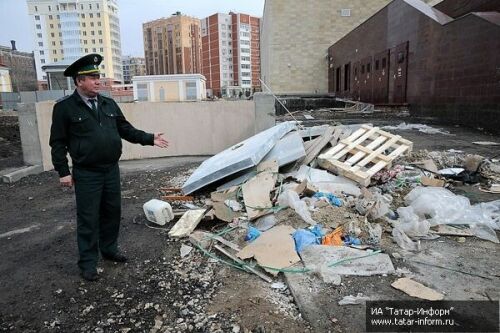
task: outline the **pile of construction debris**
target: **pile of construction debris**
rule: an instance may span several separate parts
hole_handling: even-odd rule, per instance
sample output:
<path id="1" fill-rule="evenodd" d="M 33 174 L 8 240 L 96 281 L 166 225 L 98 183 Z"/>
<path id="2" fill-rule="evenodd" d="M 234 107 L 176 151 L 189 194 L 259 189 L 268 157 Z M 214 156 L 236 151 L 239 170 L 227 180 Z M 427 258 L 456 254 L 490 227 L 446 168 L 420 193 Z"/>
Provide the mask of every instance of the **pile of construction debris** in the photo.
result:
<path id="1" fill-rule="evenodd" d="M 496 232 L 500 227 L 500 200 L 472 205 L 468 198 L 455 194 L 447 188 L 459 183 L 478 184 L 485 191 L 498 193 L 500 170 L 500 161 L 475 155 L 468 156 L 458 151 L 438 152 L 413 152 L 413 143 L 401 137 L 368 125 L 302 127 L 296 122 L 283 122 L 225 150 L 202 163 L 183 185 L 182 192 L 164 198 L 170 200 L 148 214 L 149 221 L 156 222 L 164 212 L 163 224 L 172 223 L 176 215 L 181 216 L 169 231 L 171 237 L 188 237 L 192 244 L 202 252 L 220 261 L 252 273 L 269 282 L 281 272 L 315 272 L 336 284 L 340 283 L 340 276 L 345 274 L 360 275 L 392 274 L 396 272 L 389 256 L 383 252 L 381 244 L 382 237 L 390 237 L 405 251 L 421 251 L 420 239 L 435 239 L 442 235 L 475 236 L 498 243 Z M 224 222 L 223 227 L 214 232 L 198 226 L 201 220 Z M 179 200 L 194 200 L 185 212 L 174 214 L 171 207 Z M 181 189 L 168 189 L 175 192 Z"/>

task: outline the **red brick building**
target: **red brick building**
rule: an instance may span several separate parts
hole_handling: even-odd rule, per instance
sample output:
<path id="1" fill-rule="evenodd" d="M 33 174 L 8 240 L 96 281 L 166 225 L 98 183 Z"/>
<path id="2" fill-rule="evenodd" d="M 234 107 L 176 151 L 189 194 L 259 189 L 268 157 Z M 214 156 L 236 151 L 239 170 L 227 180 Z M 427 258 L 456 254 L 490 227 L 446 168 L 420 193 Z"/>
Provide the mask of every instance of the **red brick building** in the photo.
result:
<path id="1" fill-rule="evenodd" d="M 499 133 L 500 126 L 500 0 L 445 0 L 435 7 L 431 7 L 419 0 L 395 0 L 329 48 L 329 91 L 335 95 L 376 104 L 409 104 L 411 113 L 435 116 L 457 123 L 483 127 Z"/>
<path id="2" fill-rule="evenodd" d="M 217 96 L 238 96 L 242 94 L 248 96 L 256 91 L 260 91 L 260 18 L 249 16 L 251 15 L 233 13 L 225 14 L 218 13 L 201 20 L 202 52 L 202 64 L 201 73 L 207 78 L 207 91 L 211 94 Z"/>

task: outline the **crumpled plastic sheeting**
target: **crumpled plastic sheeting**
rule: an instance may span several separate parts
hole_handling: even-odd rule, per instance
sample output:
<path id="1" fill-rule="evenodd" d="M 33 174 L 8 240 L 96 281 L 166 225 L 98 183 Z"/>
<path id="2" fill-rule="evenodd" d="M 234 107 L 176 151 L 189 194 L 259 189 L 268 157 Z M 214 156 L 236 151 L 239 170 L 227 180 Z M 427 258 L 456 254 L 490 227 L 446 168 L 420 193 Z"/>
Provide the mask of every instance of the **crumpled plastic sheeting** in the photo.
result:
<path id="1" fill-rule="evenodd" d="M 470 225 L 471 229 L 475 236 L 495 243 L 499 243 L 495 230 L 500 230 L 500 200 L 490 202 L 471 205 L 469 199 L 463 196 L 457 195 L 446 189 L 429 187 L 427 188 L 419 187 L 414 189 L 405 197 L 405 201 L 408 207 L 401 207 L 397 210 L 400 217 L 397 222 L 394 223 L 394 227 L 406 235 L 411 237 L 416 236 L 424 236 L 428 233 L 430 226 L 443 224 L 454 225 Z"/>
<path id="2" fill-rule="evenodd" d="M 382 129 L 387 130 L 417 130 L 424 133 L 429 134 L 434 134 L 453 135 L 449 133 L 451 132 L 446 131 L 423 124 L 408 124 L 404 122 L 396 126 L 386 126 L 382 127 Z"/>
<path id="3" fill-rule="evenodd" d="M 306 222 L 312 225 L 318 224 L 312 218 L 308 206 L 305 201 L 300 200 L 298 193 L 293 190 L 286 190 L 279 195 L 278 199 L 278 203 L 280 207 L 284 208 L 289 207 L 295 210 L 298 215 Z"/>
<path id="4" fill-rule="evenodd" d="M 333 175 L 326 171 L 309 167 L 304 165 L 302 165 L 298 171 L 290 176 L 292 176 L 300 181 L 306 180 L 317 188 L 321 192 L 333 193 L 339 195 L 343 193 L 358 197 L 361 193 L 361 190 L 356 183 L 344 177 Z"/>

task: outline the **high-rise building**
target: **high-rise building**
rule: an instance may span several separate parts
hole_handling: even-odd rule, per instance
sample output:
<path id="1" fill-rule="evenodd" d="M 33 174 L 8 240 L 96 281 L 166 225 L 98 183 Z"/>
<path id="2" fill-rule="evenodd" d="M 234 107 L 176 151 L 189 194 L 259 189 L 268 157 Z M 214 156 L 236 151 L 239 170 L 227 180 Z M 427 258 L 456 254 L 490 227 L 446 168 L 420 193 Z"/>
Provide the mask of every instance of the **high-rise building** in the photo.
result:
<path id="1" fill-rule="evenodd" d="M 260 18 L 250 16 L 245 14 L 233 13 L 226 14 L 218 13 L 201 20 L 202 50 L 202 74 L 207 78 L 207 91 L 216 96 L 237 96 L 241 94 L 249 95 L 255 91 L 260 91 Z"/>
<path id="2" fill-rule="evenodd" d="M 184 74 L 201 73 L 200 62 L 201 48 L 200 25 L 200 20 L 196 18 L 183 15 L 179 12 L 168 18 L 163 18 L 148 22 L 143 24 L 143 33 L 146 67 L 147 75 Z"/>
<path id="3" fill-rule="evenodd" d="M 35 41 L 35 57 L 38 80 L 46 80 L 47 76 L 42 70 L 42 66 L 63 61 L 69 63 L 88 53 L 99 53 L 104 57 L 101 67 L 102 76 L 114 81 L 122 82 L 121 47 L 117 0 L 27 0 L 29 13 L 32 18 Z"/>
<path id="4" fill-rule="evenodd" d="M 137 76 L 142 76 L 146 75 L 146 70 L 145 59 L 140 57 L 123 56 L 122 60 L 123 70 L 123 83 L 128 84 L 132 83 L 132 77 Z"/>
<path id="5" fill-rule="evenodd" d="M 0 64 L 2 64 L 9 69 L 9 73 L 10 79 L 9 83 L 5 82 L 2 84 L 10 84 L 10 91 L 16 92 L 25 91 L 33 91 L 38 90 L 36 75 L 34 56 L 32 52 L 23 52 L 16 49 L 15 41 L 11 40 L 11 47 L 5 46 L 0 46 Z"/>

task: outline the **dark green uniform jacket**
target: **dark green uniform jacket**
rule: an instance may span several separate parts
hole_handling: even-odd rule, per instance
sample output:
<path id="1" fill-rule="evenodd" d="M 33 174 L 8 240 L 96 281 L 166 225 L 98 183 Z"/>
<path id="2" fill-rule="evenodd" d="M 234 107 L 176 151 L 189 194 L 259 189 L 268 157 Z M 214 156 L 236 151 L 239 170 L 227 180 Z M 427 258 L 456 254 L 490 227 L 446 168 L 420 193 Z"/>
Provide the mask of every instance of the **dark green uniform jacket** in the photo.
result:
<path id="1" fill-rule="evenodd" d="M 126 119 L 115 101 L 104 96 L 98 95 L 98 115 L 81 99 L 76 89 L 73 94 L 56 103 L 54 107 L 50 139 L 50 145 L 52 149 L 52 161 L 61 178 L 70 174 L 67 157 L 68 151 L 75 167 L 97 170 L 108 168 L 118 161 L 122 152 L 122 138 L 132 143 L 138 143 L 144 145 L 154 145 L 154 135 L 134 128 Z"/>

